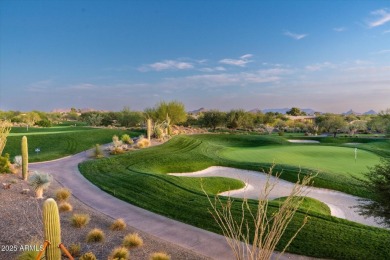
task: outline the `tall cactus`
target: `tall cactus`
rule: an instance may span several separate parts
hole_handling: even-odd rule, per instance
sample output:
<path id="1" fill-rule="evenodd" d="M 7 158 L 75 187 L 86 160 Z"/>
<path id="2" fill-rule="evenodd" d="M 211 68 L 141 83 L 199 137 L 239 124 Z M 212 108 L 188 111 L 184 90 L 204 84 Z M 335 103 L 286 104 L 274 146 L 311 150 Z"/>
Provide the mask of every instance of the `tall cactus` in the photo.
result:
<path id="1" fill-rule="evenodd" d="M 23 180 L 27 180 L 28 178 L 28 146 L 27 137 L 25 136 L 23 136 L 21 145 L 22 159 L 22 172 Z"/>
<path id="2" fill-rule="evenodd" d="M 43 209 L 43 213 L 44 235 L 46 240 L 50 242 L 46 249 L 46 260 L 61 260 L 61 249 L 58 247 L 61 243 L 61 233 L 60 220 L 58 208 L 57 204 L 54 199 L 50 198 L 44 202 Z"/>
<path id="3" fill-rule="evenodd" d="M 149 117 L 147 120 L 147 137 L 149 141 L 151 140 L 152 126 L 152 121 Z"/>

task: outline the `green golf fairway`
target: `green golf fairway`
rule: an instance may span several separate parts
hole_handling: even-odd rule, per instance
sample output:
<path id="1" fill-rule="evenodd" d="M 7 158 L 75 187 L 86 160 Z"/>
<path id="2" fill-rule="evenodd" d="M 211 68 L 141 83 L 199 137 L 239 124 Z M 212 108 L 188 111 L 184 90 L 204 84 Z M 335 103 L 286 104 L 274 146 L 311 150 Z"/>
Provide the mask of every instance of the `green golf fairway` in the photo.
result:
<path id="1" fill-rule="evenodd" d="M 219 154 L 223 157 L 230 160 L 242 162 L 274 163 L 278 165 L 290 165 L 298 167 L 307 168 L 311 169 L 315 172 L 325 172 L 328 174 L 334 174 L 354 177 L 359 178 L 364 178 L 363 172 L 367 172 L 367 167 L 379 163 L 380 157 L 373 153 L 363 150 L 357 149 L 357 158 L 355 162 L 355 152 L 354 148 L 313 145 L 302 145 L 282 146 L 264 146 L 251 148 L 231 147 L 225 149 Z"/>

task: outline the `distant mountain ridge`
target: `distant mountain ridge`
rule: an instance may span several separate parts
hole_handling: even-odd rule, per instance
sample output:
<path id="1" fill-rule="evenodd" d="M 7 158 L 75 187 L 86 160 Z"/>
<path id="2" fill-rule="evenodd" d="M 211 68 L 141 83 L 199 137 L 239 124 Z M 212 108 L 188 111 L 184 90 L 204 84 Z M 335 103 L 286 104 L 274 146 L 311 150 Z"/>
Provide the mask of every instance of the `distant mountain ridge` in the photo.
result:
<path id="1" fill-rule="evenodd" d="M 378 113 L 373 110 L 372 109 L 366 112 L 362 113 L 357 112 L 351 109 L 350 110 L 344 113 L 341 114 L 344 115 L 375 115 Z"/>

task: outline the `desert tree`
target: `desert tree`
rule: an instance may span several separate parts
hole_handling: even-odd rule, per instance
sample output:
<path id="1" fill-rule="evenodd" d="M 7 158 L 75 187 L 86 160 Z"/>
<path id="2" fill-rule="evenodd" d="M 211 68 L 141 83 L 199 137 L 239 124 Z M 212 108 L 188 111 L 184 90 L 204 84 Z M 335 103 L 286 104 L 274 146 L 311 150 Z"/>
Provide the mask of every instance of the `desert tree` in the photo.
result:
<path id="1" fill-rule="evenodd" d="M 224 126 L 226 123 L 226 113 L 218 110 L 211 110 L 203 113 L 201 120 L 204 125 L 204 126 L 213 128 L 214 132 L 218 126 Z"/>
<path id="2" fill-rule="evenodd" d="M 369 171 L 364 175 L 368 178 L 364 183 L 366 188 L 371 194 L 375 194 L 374 200 L 362 199 L 365 203 L 363 203 L 358 206 L 358 213 L 366 217 L 370 216 L 374 217 L 377 223 L 390 227 L 390 157 L 386 158 L 381 158 L 380 163 L 374 166 L 369 168 Z"/>
<path id="3" fill-rule="evenodd" d="M 217 196 L 213 200 L 206 194 L 211 206 L 210 212 L 222 231 L 236 259 L 241 260 L 245 259 L 256 260 L 270 259 L 283 234 L 293 218 L 295 213 L 299 208 L 303 201 L 314 176 L 307 175 L 297 181 L 289 194 L 276 211 L 272 212 L 268 206 L 269 197 L 271 192 L 277 184 L 281 173 L 275 174 L 276 178 L 271 181 L 273 168 L 272 166 L 267 175 L 267 179 L 263 189 L 259 191 L 259 199 L 254 206 L 248 199 L 244 198 L 239 206 L 238 214 L 233 208 L 240 202 L 236 202 L 230 197 L 223 199 Z M 302 223 L 285 245 L 280 255 L 284 253 L 296 236 L 308 221 L 308 217 L 305 216 Z"/>

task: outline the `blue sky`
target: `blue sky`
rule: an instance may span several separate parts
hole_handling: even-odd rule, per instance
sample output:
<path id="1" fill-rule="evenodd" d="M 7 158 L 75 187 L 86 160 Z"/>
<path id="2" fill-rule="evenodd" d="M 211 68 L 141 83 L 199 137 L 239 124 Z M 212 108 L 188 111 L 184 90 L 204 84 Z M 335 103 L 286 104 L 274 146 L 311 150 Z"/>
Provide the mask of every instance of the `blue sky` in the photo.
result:
<path id="1" fill-rule="evenodd" d="M 0 109 L 27 110 L 37 109 L 49 111 L 55 108 L 86 107 L 108 110 L 120 110 L 125 106 L 137 111 L 149 107 L 162 100 L 178 100 L 183 102 L 188 110 L 204 107 L 225 110 L 233 108 L 253 109 L 291 107 L 310 108 L 324 112 L 345 112 L 351 108 L 361 113 L 371 109 L 379 111 L 390 107 L 390 1 L 317 1 L 313 0 L 257 1 L 102 1 L 78 1 L 1 0 L 0 8 Z"/>

